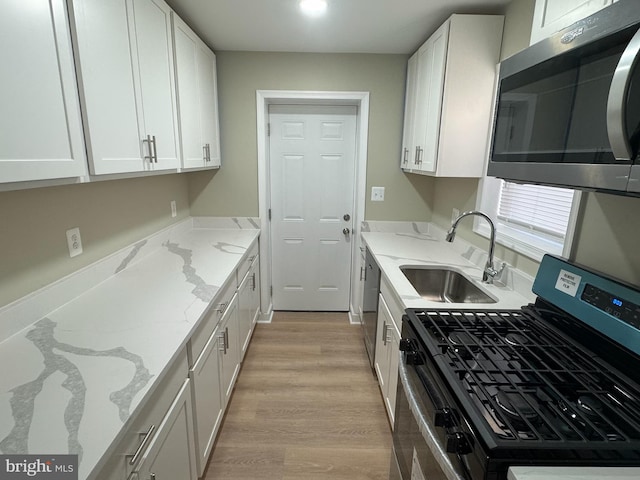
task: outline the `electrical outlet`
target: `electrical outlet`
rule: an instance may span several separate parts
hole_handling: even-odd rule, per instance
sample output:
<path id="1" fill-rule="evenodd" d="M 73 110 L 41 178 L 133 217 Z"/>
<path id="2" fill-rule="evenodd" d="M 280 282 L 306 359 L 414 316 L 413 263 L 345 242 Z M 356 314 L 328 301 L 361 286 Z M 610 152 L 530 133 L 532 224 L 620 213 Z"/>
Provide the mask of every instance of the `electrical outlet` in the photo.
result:
<path id="1" fill-rule="evenodd" d="M 460 212 L 457 208 L 453 208 L 452 211 L 451 221 L 452 223 L 459 217 L 460 213 Z"/>
<path id="2" fill-rule="evenodd" d="M 372 187 L 371 192 L 371 201 L 384 201 L 385 187 Z"/>
<path id="3" fill-rule="evenodd" d="M 72 258 L 79 255 L 83 253 L 82 242 L 79 229 L 77 227 L 66 231 L 67 240 L 69 252 L 70 257 Z"/>
<path id="4" fill-rule="evenodd" d="M 176 217 L 177 215 L 177 211 L 176 202 L 177 201 L 173 200 L 170 202 L 171 208 L 171 214 L 172 218 Z"/>

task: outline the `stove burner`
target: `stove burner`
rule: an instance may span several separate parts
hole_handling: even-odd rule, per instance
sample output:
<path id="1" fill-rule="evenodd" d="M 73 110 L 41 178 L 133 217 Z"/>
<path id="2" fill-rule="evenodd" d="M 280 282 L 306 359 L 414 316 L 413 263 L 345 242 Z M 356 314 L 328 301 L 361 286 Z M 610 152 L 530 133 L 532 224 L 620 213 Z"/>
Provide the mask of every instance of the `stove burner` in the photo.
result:
<path id="1" fill-rule="evenodd" d="M 518 422 L 517 428 L 526 425 L 525 420 L 535 424 L 539 420 L 539 416 L 535 409 L 519 394 L 511 394 L 500 391 L 494 396 L 494 399 L 501 412 L 506 414 L 510 419 Z"/>
<path id="2" fill-rule="evenodd" d="M 448 335 L 448 340 L 453 347 L 453 351 L 459 354 L 464 359 L 468 359 L 481 350 L 480 341 L 474 334 L 462 331 L 464 332 L 453 332 Z"/>
<path id="3" fill-rule="evenodd" d="M 505 342 L 510 345 L 518 347 L 520 346 L 524 346 L 531 343 L 529 339 L 525 336 L 517 333 L 508 333 L 504 338 Z"/>

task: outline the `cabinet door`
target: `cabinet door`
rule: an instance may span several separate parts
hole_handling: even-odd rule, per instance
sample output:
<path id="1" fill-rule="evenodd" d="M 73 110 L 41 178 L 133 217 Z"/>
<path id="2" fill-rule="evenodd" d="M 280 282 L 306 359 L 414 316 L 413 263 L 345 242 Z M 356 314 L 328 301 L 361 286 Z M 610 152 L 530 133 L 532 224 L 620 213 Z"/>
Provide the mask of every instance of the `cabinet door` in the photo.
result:
<path id="1" fill-rule="evenodd" d="M 221 338 L 217 329 L 211 336 L 200 356 L 189 373 L 191 381 L 193 397 L 195 433 L 197 454 L 197 461 L 198 477 L 202 476 L 210 454 L 223 416 L 219 353 Z"/>
<path id="2" fill-rule="evenodd" d="M 71 0 L 74 28 L 81 84 L 80 92 L 85 114 L 85 132 L 92 174 L 102 174 L 143 171 L 143 128 L 139 128 L 138 118 L 143 113 L 136 94 L 135 68 L 132 59 L 132 48 L 136 39 L 127 19 L 133 15 L 133 4 L 128 0 Z"/>
<path id="3" fill-rule="evenodd" d="M 206 146 L 208 155 L 206 165 L 208 167 L 220 167 L 221 161 L 219 134 L 217 81 L 216 58 L 213 52 L 203 43 L 199 42 L 197 50 L 198 79 L 198 83 L 200 87 L 200 122 L 202 130 L 202 143 Z"/>
<path id="4" fill-rule="evenodd" d="M 153 148 L 156 159 L 149 166 L 151 170 L 177 169 L 179 165 L 178 150 L 178 136 L 172 40 L 171 35 L 171 10 L 163 0 L 133 0 L 135 31 L 139 72 L 145 136 L 156 137 Z"/>
<path id="5" fill-rule="evenodd" d="M 215 55 L 187 25 L 174 13 L 172 19 L 176 61 L 176 70 L 182 158 L 182 168 L 186 169 L 197 168 L 220 167 L 216 63 Z"/>
<path id="6" fill-rule="evenodd" d="M 221 376 L 222 382 L 221 387 L 223 398 L 223 404 L 226 408 L 239 370 L 240 358 L 239 343 L 238 312 L 238 297 L 236 293 L 226 310 L 221 320 L 220 335 L 222 339 L 220 360 L 221 362 Z"/>
<path id="7" fill-rule="evenodd" d="M 440 122 L 442 111 L 442 100 L 444 83 L 447 48 L 449 29 L 449 22 L 447 21 L 434 33 L 419 51 L 418 76 L 418 99 L 414 136 L 414 141 L 417 149 L 414 160 L 415 169 L 432 173 L 436 167 L 440 129 Z"/>
<path id="8" fill-rule="evenodd" d="M 259 257 L 254 259 L 250 269 L 245 276 L 239 288 L 238 299 L 239 306 L 238 309 L 239 343 L 241 348 L 241 360 L 242 360 L 248 347 L 259 312 L 260 303 L 259 294 Z"/>
<path id="9" fill-rule="evenodd" d="M 388 368 L 387 393 L 385 398 L 386 406 L 389 416 L 392 429 L 394 425 L 394 418 L 398 378 L 399 354 L 399 347 L 400 333 L 394 322 L 388 329 L 389 370 Z"/>
<path id="10" fill-rule="evenodd" d="M 145 454 L 138 469 L 138 478 L 142 479 L 173 480 L 177 479 L 186 480 L 196 480 L 198 476 L 196 470 L 194 438 L 193 433 L 193 422 L 191 406 L 191 389 L 188 381 L 186 379 L 173 404 L 165 416 Z"/>
<path id="11" fill-rule="evenodd" d="M 379 295 L 377 332 L 376 336 L 375 359 L 375 369 L 381 391 L 385 399 L 387 395 L 388 385 L 389 354 L 388 339 L 388 330 L 392 325 L 392 317 L 382 295 Z"/>
<path id="12" fill-rule="evenodd" d="M 177 130 L 170 25 L 170 10 L 163 0 L 72 0 L 75 38 L 77 46 L 81 85 L 81 97 L 85 112 L 85 131 L 92 174 L 107 174 L 178 168 Z M 155 137 L 153 145 L 148 139 Z"/>
<path id="13" fill-rule="evenodd" d="M 401 157 L 401 168 L 409 169 L 413 167 L 414 156 L 413 158 L 415 146 L 413 143 L 413 137 L 415 117 L 415 112 L 418 65 L 418 52 L 408 60 L 405 99 L 405 109 L 404 118 L 403 137 Z"/>
<path id="14" fill-rule="evenodd" d="M 0 61 L 3 66 L 3 72 L 0 76 L 0 101 L 2 112 L 0 116 L 0 182 L 12 182 L 82 176 L 86 174 L 86 163 L 78 96 L 65 0 L 38 0 L 26 2 L 22 0 L 5 0 L 0 8 Z"/>
<path id="15" fill-rule="evenodd" d="M 445 76 L 445 70 L 449 30 L 449 22 L 445 22 L 435 33 L 430 39 L 432 54 L 429 75 L 430 79 L 428 83 L 429 87 L 427 94 L 426 127 L 424 133 L 424 146 L 419 154 L 420 165 L 419 166 L 421 171 L 434 172 L 436 168 L 440 133 L 440 127 L 442 111 L 443 91 Z"/>
<path id="16" fill-rule="evenodd" d="M 588 16 L 613 3 L 612 0 L 536 0 L 533 22 L 530 40 L 531 45 L 557 32 L 583 18 Z"/>
<path id="17" fill-rule="evenodd" d="M 205 159 L 206 155 L 204 142 L 202 142 L 202 134 L 200 114 L 200 85 L 198 75 L 198 47 L 199 40 L 195 33 L 174 13 L 172 16 L 174 45 L 175 50 L 177 91 L 182 157 L 182 168 L 201 168 L 205 166 Z"/>

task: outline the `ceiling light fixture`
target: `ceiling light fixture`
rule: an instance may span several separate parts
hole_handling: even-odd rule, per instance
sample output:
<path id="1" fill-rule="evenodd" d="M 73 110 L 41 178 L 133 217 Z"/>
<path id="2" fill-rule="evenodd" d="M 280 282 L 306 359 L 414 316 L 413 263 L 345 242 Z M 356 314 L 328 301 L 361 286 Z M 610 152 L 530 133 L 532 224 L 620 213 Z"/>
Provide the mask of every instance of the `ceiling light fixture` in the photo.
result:
<path id="1" fill-rule="evenodd" d="M 306 15 L 314 17 L 319 16 L 325 13 L 327 8 L 327 0 L 300 0 L 300 7 L 303 13 L 307 14 Z"/>

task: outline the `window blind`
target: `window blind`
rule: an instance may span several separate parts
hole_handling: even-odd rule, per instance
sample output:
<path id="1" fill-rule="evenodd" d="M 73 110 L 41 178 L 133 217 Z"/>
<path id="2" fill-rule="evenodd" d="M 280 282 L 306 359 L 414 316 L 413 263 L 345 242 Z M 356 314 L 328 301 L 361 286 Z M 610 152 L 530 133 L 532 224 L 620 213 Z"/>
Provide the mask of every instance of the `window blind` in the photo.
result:
<path id="1" fill-rule="evenodd" d="M 498 220 L 528 230 L 534 230 L 563 239 L 565 237 L 573 200 L 573 190 L 553 187 L 534 185 L 524 185 L 501 181 L 501 188 L 498 209 Z"/>

